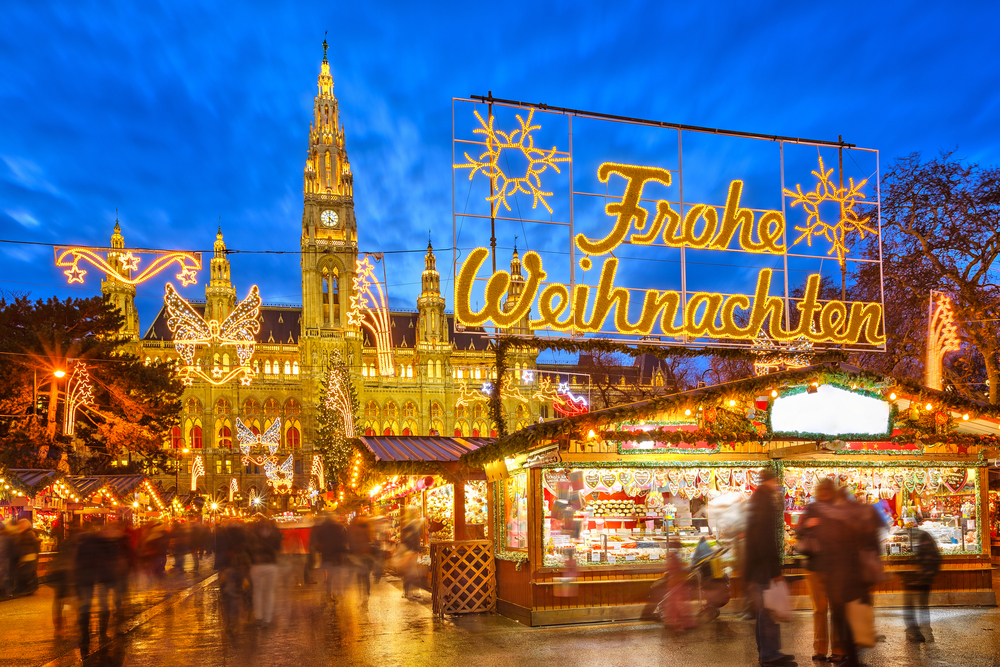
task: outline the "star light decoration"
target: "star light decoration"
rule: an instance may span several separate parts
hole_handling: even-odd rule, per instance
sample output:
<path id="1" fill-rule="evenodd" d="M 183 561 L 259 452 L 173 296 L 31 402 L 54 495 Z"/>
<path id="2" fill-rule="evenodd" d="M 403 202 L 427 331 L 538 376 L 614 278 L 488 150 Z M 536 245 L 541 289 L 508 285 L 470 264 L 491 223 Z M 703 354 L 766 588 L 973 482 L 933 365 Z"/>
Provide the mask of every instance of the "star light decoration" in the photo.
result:
<path id="1" fill-rule="evenodd" d="M 958 351 L 961 347 L 958 329 L 954 316 L 952 300 L 948 295 L 937 291 L 932 291 L 931 294 L 927 344 L 927 357 L 925 367 L 925 386 L 941 391 L 943 387 L 943 362 L 945 354 L 954 351 Z"/>
<path id="2" fill-rule="evenodd" d="M 363 260 L 356 262 L 350 310 L 347 317 L 350 324 L 368 329 L 375 338 L 376 347 L 380 376 L 391 377 L 395 375 L 395 369 L 391 335 L 391 321 L 386 293 L 375 275 L 375 268 L 371 261 L 374 256 L 376 261 L 381 261 L 381 255 L 366 254 Z"/>
<path id="3" fill-rule="evenodd" d="M 67 436 L 73 436 L 75 432 L 75 423 L 78 408 L 93 403 L 93 398 L 91 380 L 86 366 L 81 360 L 74 361 L 74 367 L 67 384 L 66 406 L 64 412 L 63 434 Z"/>
<path id="4" fill-rule="evenodd" d="M 55 246 L 55 266 L 63 268 L 69 284 L 77 283 L 83 284 L 87 271 L 78 265 L 82 261 L 93 266 L 115 281 L 135 286 L 148 280 L 159 274 L 172 264 L 176 264 L 180 270 L 175 277 L 185 286 L 197 283 L 197 273 L 202 267 L 201 252 L 196 252 L 109 248 L 93 248 L 74 246 Z M 130 273 L 138 270 L 141 259 L 138 255 L 152 254 L 155 258 L 139 275 L 132 277 Z"/>
<path id="5" fill-rule="evenodd" d="M 167 326 L 174 335 L 174 346 L 185 365 L 179 368 L 179 374 L 183 384 L 191 386 L 196 378 L 217 386 L 238 379 L 243 386 L 249 386 L 256 374 L 250 363 L 256 344 L 255 336 L 260 330 L 259 316 L 261 301 L 258 287 L 253 285 L 247 298 L 237 304 L 231 313 L 221 324 L 216 320 L 206 321 L 176 290 L 169 281 L 166 285 L 165 303 L 168 315 Z M 210 377 L 197 366 L 195 356 L 199 346 L 235 346 L 238 365 L 225 372 L 218 366 L 213 367 Z"/>
<path id="6" fill-rule="evenodd" d="M 801 205 L 808 215 L 805 226 L 795 226 L 795 230 L 802 233 L 792 244 L 793 246 L 804 240 L 811 247 L 813 237 L 822 236 L 833 245 L 827 254 L 837 256 L 840 266 L 844 268 L 846 256 L 849 252 L 848 238 L 856 233 L 863 241 L 866 234 L 877 235 L 877 231 L 871 226 L 870 216 L 857 214 L 856 206 L 867 197 L 861 190 L 867 184 L 867 178 L 857 183 L 850 177 L 847 187 L 839 187 L 830 180 L 833 169 L 826 169 L 820 156 L 818 169 L 811 172 L 818 180 L 814 191 L 804 192 L 800 184 L 796 184 L 796 190 L 783 189 L 784 195 L 792 198 L 791 206 Z M 839 208 L 839 218 L 834 222 L 828 222 L 821 217 L 820 208 L 823 204 L 836 204 Z"/>
<path id="7" fill-rule="evenodd" d="M 191 475 L 191 491 L 197 491 L 197 481 L 199 477 L 205 476 L 206 472 L 203 456 L 199 454 L 194 456 Z"/>
<path id="8" fill-rule="evenodd" d="M 530 110 L 525 120 L 519 113 L 516 117 L 520 127 L 509 132 L 498 130 L 494 127 L 494 116 L 490 114 L 487 121 L 475 110 L 474 114 L 481 125 L 472 132 L 483 136 L 485 149 L 476 159 L 467 152 L 463 153 L 467 163 L 454 165 L 454 169 L 470 169 L 469 180 L 473 179 L 476 173 L 481 173 L 492 182 L 492 195 L 486 198 L 491 204 L 492 215 L 496 215 L 501 205 L 508 211 L 512 210 L 507 199 L 519 192 L 533 196 L 532 209 L 540 203 L 552 214 L 552 209 L 545 198 L 554 195 L 541 189 L 541 175 L 549 167 L 561 174 L 558 163 L 571 161 L 569 156 L 560 155 L 555 147 L 547 150 L 536 147 L 531 132 L 541 129 L 541 125 L 532 125 L 534 110 Z M 527 165 L 523 176 L 512 176 L 505 173 L 500 165 L 504 151 L 520 152 L 518 159 L 527 160 Z M 509 165 L 509 160 L 504 159 L 504 163 Z"/>
<path id="9" fill-rule="evenodd" d="M 316 476 L 318 483 L 318 489 L 326 489 L 324 470 L 321 455 L 314 455 L 312 459 L 311 475 Z"/>

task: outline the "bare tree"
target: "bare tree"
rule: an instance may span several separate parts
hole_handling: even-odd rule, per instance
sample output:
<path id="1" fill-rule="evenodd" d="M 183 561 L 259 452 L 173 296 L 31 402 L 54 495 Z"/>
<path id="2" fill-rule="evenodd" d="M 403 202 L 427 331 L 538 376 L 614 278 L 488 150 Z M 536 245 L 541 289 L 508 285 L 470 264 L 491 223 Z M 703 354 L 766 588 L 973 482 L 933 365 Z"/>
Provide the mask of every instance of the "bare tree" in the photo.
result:
<path id="1" fill-rule="evenodd" d="M 990 404 L 998 403 L 1000 335 L 1000 286 L 994 264 L 1000 256 L 1000 170 L 962 161 L 949 152 L 923 162 L 918 152 L 897 160 L 883 177 L 881 192 L 883 274 L 885 278 L 885 317 L 888 353 L 859 355 L 859 362 L 879 370 L 920 378 L 925 347 L 929 294 L 932 289 L 950 293 L 965 347 L 946 361 L 945 379 L 953 388 L 969 396 L 982 397 L 981 387 L 975 380 L 979 373 L 986 374 Z M 856 289 L 866 298 L 878 299 L 878 265 L 868 264 L 859 273 Z M 877 242 L 867 245 L 866 256 L 877 259 Z"/>

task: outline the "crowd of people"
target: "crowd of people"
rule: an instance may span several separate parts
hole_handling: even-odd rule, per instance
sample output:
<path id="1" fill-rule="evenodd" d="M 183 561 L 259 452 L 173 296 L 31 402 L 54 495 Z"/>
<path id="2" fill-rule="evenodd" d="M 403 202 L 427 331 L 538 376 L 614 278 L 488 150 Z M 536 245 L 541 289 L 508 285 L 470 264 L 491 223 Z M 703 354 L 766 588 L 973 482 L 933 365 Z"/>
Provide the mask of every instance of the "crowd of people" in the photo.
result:
<path id="1" fill-rule="evenodd" d="M 811 502 L 798 523 L 796 549 L 806 557 L 807 583 L 813 611 L 814 640 L 812 660 L 843 664 L 852 667 L 860 664 L 858 648 L 873 646 L 879 638 L 874 627 L 872 588 L 886 580 L 880 557 L 881 540 L 887 526 L 884 518 L 876 506 L 856 501 L 845 486 L 838 488 L 830 477 L 818 482 Z M 776 529 L 781 524 L 782 495 L 773 471 L 765 470 L 761 475 L 760 484 L 749 500 L 745 547 L 745 575 L 747 594 L 755 621 L 755 636 L 760 663 L 766 666 L 795 667 L 795 657 L 782 653 L 780 625 L 774 604 L 769 604 L 768 590 L 785 587 Z M 911 542 L 915 545 L 914 566 L 905 573 L 907 640 L 921 642 L 931 637 L 927 609 L 930 588 L 942 560 L 934 540 L 925 532 L 911 528 Z"/>
<path id="2" fill-rule="evenodd" d="M 12 519 L 0 525 L 0 598 L 34 593 L 38 586 L 38 558 L 41 544 L 28 519 L 23 518 L 16 521 Z"/>

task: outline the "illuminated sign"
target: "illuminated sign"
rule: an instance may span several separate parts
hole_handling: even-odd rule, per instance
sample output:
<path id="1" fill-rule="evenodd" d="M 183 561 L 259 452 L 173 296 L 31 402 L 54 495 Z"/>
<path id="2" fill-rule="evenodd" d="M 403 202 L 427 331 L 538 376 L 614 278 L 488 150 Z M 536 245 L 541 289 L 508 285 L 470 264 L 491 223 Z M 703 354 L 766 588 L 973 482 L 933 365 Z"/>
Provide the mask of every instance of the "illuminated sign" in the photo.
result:
<path id="1" fill-rule="evenodd" d="M 459 115 L 454 130 L 456 189 L 454 222 L 458 248 L 479 245 L 456 259 L 455 313 L 461 325 L 512 328 L 527 318 L 531 330 L 621 338 L 656 337 L 667 343 L 752 346 L 764 336 L 775 344 L 835 344 L 868 350 L 885 343 L 882 302 L 830 298 L 829 282 L 847 289 L 865 265 L 877 267 L 879 253 L 852 252 L 857 242 L 879 243 L 877 152 L 837 142 L 814 142 L 720 132 L 731 147 L 750 141 L 759 155 L 762 139 L 779 144 L 780 169 L 772 170 L 774 189 L 765 193 L 759 174 L 746 175 L 704 150 L 685 160 L 681 137 L 695 132 L 700 142 L 711 131 L 638 121 L 623 123 L 583 112 L 531 110 L 493 100 L 484 119 L 481 100 L 454 100 L 457 107 L 474 111 L 464 126 Z M 499 238 L 504 227 L 535 244 L 522 258 L 523 279 L 490 267 L 491 251 L 480 236 L 459 237 L 486 220 Z M 639 144 L 635 160 L 600 160 L 612 148 L 620 157 L 624 134 L 644 124 L 676 132 L 665 158 Z M 559 147 L 561 129 L 545 132 L 549 120 L 553 126 L 568 126 L 566 148 Z M 600 141 L 601 124 L 612 127 L 616 142 Z M 836 176 L 820 149 L 839 157 Z M 813 150 L 810 157 L 788 155 L 790 148 Z M 707 171 L 715 182 L 691 184 L 692 173 L 702 180 Z M 844 174 L 844 154 L 856 175 Z M 467 174 L 469 195 L 457 186 Z M 728 292 L 750 280 L 753 288 Z M 735 173 L 719 183 L 716 172 Z M 665 140 L 646 134 L 646 144 Z"/>
<path id="2" fill-rule="evenodd" d="M 771 410 L 771 428 L 774 433 L 791 435 L 809 433 L 816 433 L 830 436 L 859 434 L 877 436 L 884 436 L 888 433 L 891 407 L 888 402 L 875 398 L 862 395 L 824 383 L 813 393 L 803 392 L 775 398 Z"/>

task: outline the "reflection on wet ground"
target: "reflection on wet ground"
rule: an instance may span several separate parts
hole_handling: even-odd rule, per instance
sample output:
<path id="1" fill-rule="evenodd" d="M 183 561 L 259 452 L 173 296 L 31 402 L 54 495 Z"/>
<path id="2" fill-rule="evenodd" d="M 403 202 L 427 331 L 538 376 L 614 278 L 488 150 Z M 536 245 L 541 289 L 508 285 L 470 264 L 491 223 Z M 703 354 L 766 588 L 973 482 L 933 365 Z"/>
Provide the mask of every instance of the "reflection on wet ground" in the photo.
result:
<path id="1" fill-rule="evenodd" d="M 233 636 L 227 636 L 219 611 L 217 582 L 213 579 L 188 594 L 148 593 L 155 615 L 124 634 L 96 649 L 82 664 L 131 666 L 232 665 L 265 665 L 302 667 L 316 665 L 490 667 L 504 665 L 583 665 L 596 667 L 662 665 L 756 665 L 752 624 L 729 615 L 684 635 L 674 637 L 652 623 L 630 623 L 560 628 L 527 628 L 498 615 L 478 615 L 440 619 L 432 615 L 426 591 L 421 602 L 403 600 L 399 583 L 391 578 L 373 586 L 370 599 L 351 591 L 339 602 L 324 600 L 322 585 L 302 586 L 300 565 L 286 562 L 282 566 L 273 625 L 259 630 L 245 615 Z M 869 665 L 1000 665 L 1000 613 L 995 609 L 934 609 L 935 643 L 919 645 L 904 642 L 902 610 L 879 610 L 878 629 L 887 638 L 864 658 Z M 51 664 L 79 664 L 78 653 L 52 648 L 51 624 L 46 618 L 43 628 L 23 639 L 24 652 L 14 658 L 10 646 L 23 642 L 8 635 L 0 653 L 2 665 L 41 665 L 63 653 L 66 657 Z M 812 633 L 810 614 L 800 613 L 793 622 L 782 625 L 786 651 L 797 654 L 800 665 L 811 665 Z M 11 605 L 27 605 L 27 599 L 0 603 L 0 612 L 7 627 Z M 33 604 L 42 608 L 45 599 L 37 598 Z"/>

